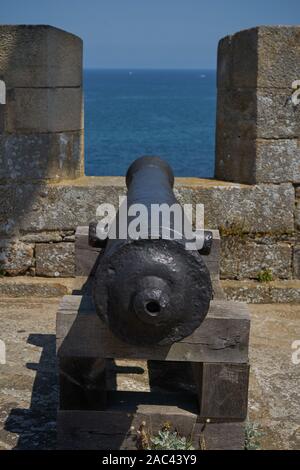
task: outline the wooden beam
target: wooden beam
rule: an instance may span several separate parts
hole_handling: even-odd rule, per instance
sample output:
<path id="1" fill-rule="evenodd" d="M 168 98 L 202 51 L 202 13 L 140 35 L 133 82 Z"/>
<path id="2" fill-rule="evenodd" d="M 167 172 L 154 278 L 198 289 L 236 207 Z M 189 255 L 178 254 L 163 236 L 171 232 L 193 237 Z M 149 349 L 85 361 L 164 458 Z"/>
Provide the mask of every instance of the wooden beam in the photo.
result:
<path id="1" fill-rule="evenodd" d="M 115 337 L 106 324 L 104 324 L 96 314 L 91 297 L 87 296 L 73 296 L 64 296 L 60 305 L 57 315 L 57 352 L 60 357 L 87 357 L 137 359 L 199 362 L 240 363 L 248 363 L 248 351 L 250 320 L 248 308 L 245 303 L 217 300 L 212 301 L 207 316 L 201 325 L 189 336 L 176 343 L 166 346 L 157 345 L 138 347 L 124 342 Z"/>

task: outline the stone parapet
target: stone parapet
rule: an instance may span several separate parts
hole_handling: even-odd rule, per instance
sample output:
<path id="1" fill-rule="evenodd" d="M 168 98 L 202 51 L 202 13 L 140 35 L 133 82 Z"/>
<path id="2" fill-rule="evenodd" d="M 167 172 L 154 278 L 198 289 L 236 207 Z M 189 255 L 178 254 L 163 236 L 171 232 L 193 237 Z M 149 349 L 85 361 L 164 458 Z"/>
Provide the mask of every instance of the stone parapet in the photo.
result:
<path id="1" fill-rule="evenodd" d="M 262 26 L 239 32 L 220 41 L 218 51 L 218 94 L 216 144 L 216 178 L 251 184 L 275 182 L 285 182 L 300 183 L 300 106 L 292 98 L 295 91 L 295 82 L 300 79 L 300 26 Z"/>
<path id="2" fill-rule="evenodd" d="M 280 184 L 246 185 L 210 180 L 191 178 L 177 178 L 175 185 L 175 194 L 181 203 L 204 203 L 206 227 L 220 230 L 222 237 L 221 271 L 224 278 L 235 279 L 257 278 L 266 270 L 271 270 L 273 278 L 289 279 L 297 274 L 297 233 L 294 227 L 295 190 L 292 184 L 286 183 Z M 75 229 L 79 225 L 88 225 L 90 221 L 95 219 L 98 205 L 108 202 L 118 207 L 119 197 L 126 194 L 125 179 L 120 177 L 82 177 L 72 181 L 65 180 L 54 183 L 19 183 L 0 186 L 3 197 L 0 207 L 1 218 L 0 229 L 3 238 L 11 241 L 2 248 L 3 270 L 8 274 L 22 274 L 26 272 L 31 275 L 61 277 L 74 275 L 74 263 L 73 254 Z M 10 243 L 15 247 L 20 243 L 20 253 L 24 253 L 24 246 L 32 247 L 24 256 L 15 257 L 13 266 L 10 266 Z"/>

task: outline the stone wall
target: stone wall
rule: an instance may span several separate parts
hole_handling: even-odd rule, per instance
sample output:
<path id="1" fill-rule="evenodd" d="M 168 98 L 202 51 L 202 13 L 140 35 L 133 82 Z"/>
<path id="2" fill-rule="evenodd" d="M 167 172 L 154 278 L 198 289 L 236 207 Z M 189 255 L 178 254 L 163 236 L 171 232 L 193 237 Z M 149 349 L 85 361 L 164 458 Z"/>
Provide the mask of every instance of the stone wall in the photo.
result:
<path id="1" fill-rule="evenodd" d="M 247 279 L 257 278 L 265 269 L 271 269 L 274 278 L 290 279 L 294 276 L 292 260 L 296 236 L 294 224 L 295 200 L 295 191 L 292 183 L 252 185 L 243 185 L 235 183 L 196 179 L 177 178 L 175 192 L 181 203 L 205 203 L 205 223 L 207 227 L 219 229 L 222 235 L 222 253 L 221 272 L 224 279 Z M 56 277 L 74 275 L 74 233 L 76 226 L 88 224 L 95 216 L 98 204 L 108 201 L 117 205 L 118 197 L 126 193 L 124 178 L 112 177 L 83 177 L 75 180 L 37 185 L 25 183 L 5 186 L 4 193 L 12 195 L 3 201 L 1 210 L 12 220 L 11 224 L 5 224 L 1 227 L 3 236 L 15 237 L 14 243 L 10 242 L 4 250 L 6 272 L 11 275 L 28 273 L 32 275 Z M 25 210 L 21 201 L 32 200 L 30 211 L 26 204 Z"/>
<path id="2" fill-rule="evenodd" d="M 262 27 L 242 32 L 220 41 L 218 56 L 218 92 L 216 180 L 189 178 L 176 178 L 175 193 L 181 203 L 203 203 L 205 207 L 205 219 L 206 227 L 219 229 L 222 237 L 221 276 L 228 283 L 238 279 L 241 291 L 249 288 L 249 283 L 266 278 L 285 282 L 300 279 L 300 208 L 299 107 L 291 104 L 291 83 L 300 77 L 300 28 Z M 0 78 L 5 81 L 7 89 L 7 104 L 0 106 L 0 161 L 0 259 L 2 275 L 11 276 L 23 275 L 54 278 L 74 276 L 74 236 L 77 225 L 86 225 L 95 218 L 96 208 L 102 202 L 118 203 L 118 197 L 126 192 L 124 177 L 83 177 L 82 108 L 82 45 L 79 38 L 51 27 L 1 27 Z M 262 301 L 270 296 L 270 289 L 264 284 L 260 289 Z M 277 283 L 273 291 L 279 299 Z M 29 59 L 24 59 L 25 52 Z"/>

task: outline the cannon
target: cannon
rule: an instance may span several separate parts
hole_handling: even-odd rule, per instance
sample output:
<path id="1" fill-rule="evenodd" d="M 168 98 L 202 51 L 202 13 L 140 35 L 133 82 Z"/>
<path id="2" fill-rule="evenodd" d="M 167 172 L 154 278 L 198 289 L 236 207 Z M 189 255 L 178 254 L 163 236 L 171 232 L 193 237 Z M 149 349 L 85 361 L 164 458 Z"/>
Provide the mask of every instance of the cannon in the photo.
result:
<path id="1" fill-rule="evenodd" d="M 93 283 L 93 297 L 96 310 L 101 319 L 107 323 L 111 331 L 123 341 L 136 345 L 165 345 L 174 343 L 191 334 L 201 323 L 207 314 L 212 296 L 212 287 L 210 275 L 202 256 L 209 253 L 212 240 L 211 232 L 205 232 L 201 249 L 186 249 L 186 238 L 182 230 L 181 237 L 166 237 L 163 222 L 160 218 L 156 227 L 156 237 L 150 237 L 150 231 L 153 227 L 151 217 L 151 209 L 154 204 L 159 205 L 163 204 L 172 207 L 175 203 L 182 209 L 173 193 L 174 177 L 171 167 L 163 160 L 157 157 L 141 157 L 132 163 L 126 174 L 127 196 L 127 204 L 128 208 L 141 203 L 147 210 L 147 219 L 148 232 L 143 237 L 133 238 L 128 235 L 122 238 L 110 238 L 109 233 L 105 242 L 97 236 L 97 223 L 90 224 L 89 235 L 89 243 L 94 246 L 105 246 L 99 256 Z M 170 234 L 178 234 L 178 227 L 173 218 L 170 222 Z M 118 233 L 119 224 L 117 216 L 115 221 Z M 132 216 L 128 216 L 128 226 L 132 220 Z"/>

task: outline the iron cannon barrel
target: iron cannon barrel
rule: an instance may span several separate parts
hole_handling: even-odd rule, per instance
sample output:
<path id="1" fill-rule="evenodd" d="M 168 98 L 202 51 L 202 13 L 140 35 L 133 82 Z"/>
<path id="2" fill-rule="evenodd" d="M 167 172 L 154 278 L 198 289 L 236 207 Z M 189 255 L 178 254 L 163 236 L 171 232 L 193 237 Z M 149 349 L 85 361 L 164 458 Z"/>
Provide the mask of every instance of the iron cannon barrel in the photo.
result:
<path id="1" fill-rule="evenodd" d="M 212 287 L 209 273 L 200 253 L 196 249 L 187 251 L 182 224 L 180 226 L 183 236 L 179 239 L 171 239 L 164 237 L 163 219 L 159 218 L 157 228 L 158 236 L 154 239 L 149 236 L 135 239 L 129 236 L 113 239 L 109 237 L 104 250 L 100 255 L 93 286 L 93 295 L 97 312 L 119 338 L 133 344 L 170 344 L 191 334 L 200 324 L 206 316 L 212 295 Z M 173 192 L 174 176 L 171 168 L 166 162 L 157 157 L 140 157 L 129 167 L 126 177 L 128 209 L 136 204 L 142 204 L 146 209 L 148 225 L 148 236 L 153 226 L 151 211 L 154 204 L 170 206 L 177 204 L 184 220 L 184 213 Z M 211 234 L 208 231 L 202 253 L 208 252 L 211 241 Z M 174 218 L 170 218 L 171 231 L 178 231 Z M 92 244 L 95 243 L 95 228 L 92 232 Z M 128 219 L 128 226 L 132 219 L 132 214 Z"/>

